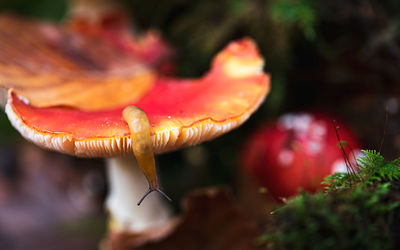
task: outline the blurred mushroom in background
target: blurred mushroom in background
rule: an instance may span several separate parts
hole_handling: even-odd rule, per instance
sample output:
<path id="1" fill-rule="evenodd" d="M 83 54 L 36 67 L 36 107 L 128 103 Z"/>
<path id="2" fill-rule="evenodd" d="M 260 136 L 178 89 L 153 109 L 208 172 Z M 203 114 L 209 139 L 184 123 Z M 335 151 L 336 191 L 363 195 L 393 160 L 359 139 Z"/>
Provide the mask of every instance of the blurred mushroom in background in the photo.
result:
<path id="1" fill-rule="evenodd" d="M 352 131 L 341 122 L 337 122 L 339 127 L 335 128 L 334 123 L 335 118 L 327 114 L 311 112 L 286 113 L 275 121 L 257 130 L 246 142 L 241 155 L 241 166 L 261 187 L 265 187 L 267 192 L 277 199 L 286 198 L 296 195 L 299 190 L 314 192 L 323 188 L 322 182 L 325 177 L 336 172 L 350 171 L 345 160 L 350 159 L 350 164 L 355 164 L 355 159 L 360 153 L 358 140 Z M 342 151 L 340 144 L 342 145 L 345 155 Z"/>

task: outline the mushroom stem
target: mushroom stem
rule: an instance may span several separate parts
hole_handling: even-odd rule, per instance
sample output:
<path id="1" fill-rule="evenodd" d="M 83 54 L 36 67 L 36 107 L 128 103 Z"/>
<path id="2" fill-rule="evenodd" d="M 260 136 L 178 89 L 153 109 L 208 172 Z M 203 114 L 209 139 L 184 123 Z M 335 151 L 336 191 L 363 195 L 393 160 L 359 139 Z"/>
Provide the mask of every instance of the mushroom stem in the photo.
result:
<path id="1" fill-rule="evenodd" d="M 168 205 L 162 200 L 160 195 L 153 194 L 147 197 L 146 201 L 138 208 L 137 202 L 142 196 L 143 192 L 148 186 L 147 180 L 140 169 L 135 158 L 131 156 L 129 157 L 111 158 L 107 160 L 108 172 L 110 191 L 106 204 L 110 214 L 110 230 L 114 232 L 121 231 L 137 232 L 153 228 L 156 228 L 170 220 L 171 216 L 171 211 Z"/>

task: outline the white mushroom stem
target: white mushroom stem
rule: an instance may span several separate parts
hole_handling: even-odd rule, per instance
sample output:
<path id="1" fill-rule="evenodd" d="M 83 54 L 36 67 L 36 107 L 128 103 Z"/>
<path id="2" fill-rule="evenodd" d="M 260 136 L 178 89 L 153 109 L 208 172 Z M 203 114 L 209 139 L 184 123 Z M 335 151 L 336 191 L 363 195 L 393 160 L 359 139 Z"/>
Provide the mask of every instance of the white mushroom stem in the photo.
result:
<path id="1" fill-rule="evenodd" d="M 110 189 L 106 204 L 111 217 L 110 220 L 110 230 L 113 232 L 119 231 L 138 232 L 159 227 L 170 220 L 172 213 L 164 198 L 158 192 L 152 192 L 138 207 L 137 203 L 149 187 L 148 183 L 137 162 L 133 156 L 126 156 L 128 157 L 111 158 L 107 160 L 108 174 Z"/>

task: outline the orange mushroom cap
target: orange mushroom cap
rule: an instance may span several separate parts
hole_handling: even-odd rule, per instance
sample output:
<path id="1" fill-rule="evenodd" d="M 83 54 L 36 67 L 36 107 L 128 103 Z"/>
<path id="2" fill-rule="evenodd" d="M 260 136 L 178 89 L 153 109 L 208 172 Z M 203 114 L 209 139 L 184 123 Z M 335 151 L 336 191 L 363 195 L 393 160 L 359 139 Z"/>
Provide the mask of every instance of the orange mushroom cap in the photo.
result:
<path id="1" fill-rule="evenodd" d="M 45 59 L 32 59 L 29 66 L 16 60 L 6 64 L 0 54 L 0 84 L 8 89 L 6 112 L 12 124 L 27 139 L 44 148 L 82 157 L 107 157 L 131 153 L 131 140 L 128 126 L 122 117 L 122 110 L 129 105 L 136 105 L 145 112 L 151 125 L 151 134 L 155 153 L 167 152 L 185 146 L 194 145 L 216 137 L 242 124 L 260 105 L 269 91 L 269 76 L 262 71 L 263 62 L 253 41 L 249 39 L 242 39 L 228 45 L 213 61 L 211 71 L 199 79 L 175 79 L 158 77 L 145 67 L 139 71 L 137 65 L 129 70 L 129 66 L 136 63 L 128 60 L 120 65 L 129 65 L 124 72 L 116 73 L 109 67 L 104 70 L 78 67 L 61 58 L 48 70 L 43 71 L 40 65 Z M 35 84 L 42 88 L 40 92 L 33 91 Z M 37 46 L 43 46 L 42 42 L 31 41 Z M 56 87 L 50 84 L 53 80 L 53 76 L 56 80 Z M 70 75 L 64 73 L 65 68 L 71 71 Z M 125 81 L 113 78 L 122 76 Z M 9 75 L 13 76 L 13 81 L 9 81 Z M 9 52 L 0 48 L 0 52 Z M 24 83 L 22 87 L 15 83 Z M 37 70 L 29 70 L 28 66 Z M 24 58 L 22 54 L 19 60 Z"/>
<path id="2" fill-rule="evenodd" d="M 68 20 L 67 26 L 72 30 L 83 35 L 92 37 L 93 38 L 100 38 L 113 47 L 117 48 L 126 54 L 130 55 L 143 61 L 147 64 L 158 69 L 159 72 L 170 75 L 174 69 L 171 60 L 170 60 L 173 54 L 173 51 L 169 45 L 162 39 L 160 33 L 154 30 L 150 30 L 138 36 L 132 34 L 132 28 L 130 24 L 128 15 L 121 9 L 115 9 L 96 15 L 96 17 L 72 13 Z M 173 67 L 168 69 L 164 66 Z"/>
<path id="3" fill-rule="evenodd" d="M 3 14 L 0 18 L 0 86 L 7 88 L 12 88 L 19 94 L 30 100 L 31 104 L 38 107 L 45 107 L 59 105 L 79 106 L 81 110 L 91 110 L 101 108 L 113 108 L 137 100 L 153 86 L 156 72 L 152 68 L 158 65 L 156 61 L 165 61 L 167 56 L 165 48 L 160 39 L 147 35 L 141 38 L 127 35 L 125 26 L 122 32 L 113 34 L 113 39 L 126 46 L 137 48 L 134 53 L 129 53 L 118 44 L 110 43 L 110 37 L 105 35 L 93 35 L 89 32 L 85 35 L 81 31 L 45 22 L 41 22 Z M 0 92 L 0 104 L 5 101 Z M 152 60 L 147 57 L 148 52 L 153 55 Z M 110 29 L 103 28 L 104 32 Z"/>

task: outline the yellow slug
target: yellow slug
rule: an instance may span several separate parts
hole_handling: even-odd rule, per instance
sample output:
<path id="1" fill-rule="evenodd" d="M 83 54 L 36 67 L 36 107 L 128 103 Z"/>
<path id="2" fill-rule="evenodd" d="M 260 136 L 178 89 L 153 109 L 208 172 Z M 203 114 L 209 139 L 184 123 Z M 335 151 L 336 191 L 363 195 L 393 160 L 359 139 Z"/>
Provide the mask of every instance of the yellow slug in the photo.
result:
<path id="1" fill-rule="evenodd" d="M 147 116 L 144 111 L 139 108 L 135 106 L 129 106 L 124 109 L 122 114 L 124 119 L 127 123 L 129 127 L 131 134 L 131 141 L 133 153 L 137 161 L 149 184 L 149 189 L 140 200 L 137 205 L 140 205 L 147 195 L 153 191 L 157 191 L 169 200 L 171 200 L 160 188 L 158 183 L 153 149 L 150 133 L 150 125 Z"/>

